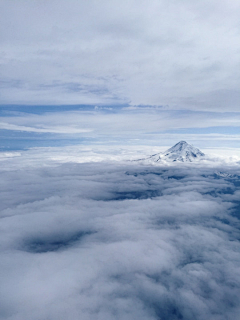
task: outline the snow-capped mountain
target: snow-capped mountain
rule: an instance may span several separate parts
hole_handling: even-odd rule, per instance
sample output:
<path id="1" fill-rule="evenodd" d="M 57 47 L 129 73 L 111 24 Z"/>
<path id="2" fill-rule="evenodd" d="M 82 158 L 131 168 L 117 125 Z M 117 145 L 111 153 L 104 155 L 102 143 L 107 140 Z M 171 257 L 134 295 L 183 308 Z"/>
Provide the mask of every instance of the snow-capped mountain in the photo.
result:
<path id="1" fill-rule="evenodd" d="M 202 159 L 205 155 L 205 154 L 201 152 L 198 148 L 196 148 L 184 141 L 180 141 L 172 147 L 164 152 L 153 155 L 146 159 L 141 159 L 144 160 L 149 160 L 152 162 L 159 162 L 163 161 L 176 162 L 193 162 Z"/>

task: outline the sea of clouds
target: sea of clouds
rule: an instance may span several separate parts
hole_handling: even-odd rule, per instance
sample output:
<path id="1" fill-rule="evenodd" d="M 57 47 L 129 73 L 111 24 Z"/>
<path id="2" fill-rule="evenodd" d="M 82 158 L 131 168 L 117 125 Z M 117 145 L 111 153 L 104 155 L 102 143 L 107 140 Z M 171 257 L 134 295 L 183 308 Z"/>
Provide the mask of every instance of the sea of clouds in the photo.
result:
<path id="1" fill-rule="evenodd" d="M 159 166 L 141 165 L 137 162 L 106 161 L 82 163 L 52 160 L 51 165 L 33 161 L 29 166 L 17 165 L 21 158 L 21 154 L 9 155 L 9 159 L 2 161 L 0 185 L 1 189 L 0 259 L 1 295 L 0 319 L 23 320 L 93 320 L 134 320 L 173 320 L 177 319 L 192 320 L 237 320 L 240 314 L 240 244 L 239 223 L 240 169 L 238 165 L 190 165 Z M 219 171 L 230 175 L 219 174 Z"/>

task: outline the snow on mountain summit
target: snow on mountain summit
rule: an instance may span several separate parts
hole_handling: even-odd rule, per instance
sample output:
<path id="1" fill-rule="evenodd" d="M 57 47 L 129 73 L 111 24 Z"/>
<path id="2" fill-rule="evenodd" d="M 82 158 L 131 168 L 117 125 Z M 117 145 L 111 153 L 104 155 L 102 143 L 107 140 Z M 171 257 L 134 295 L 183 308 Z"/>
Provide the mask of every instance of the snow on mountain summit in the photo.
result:
<path id="1" fill-rule="evenodd" d="M 180 141 L 172 147 L 167 150 L 164 152 L 153 155 L 146 159 L 145 160 L 149 159 L 150 160 L 154 162 L 168 161 L 171 162 L 193 162 L 202 159 L 205 155 L 205 154 L 201 152 L 198 148 L 196 148 L 184 141 Z"/>
<path id="2" fill-rule="evenodd" d="M 166 159 L 173 161 L 190 162 L 191 162 L 200 158 L 204 156 L 204 152 L 203 154 L 199 149 L 192 146 L 186 142 L 185 141 L 181 141 L 163 153 L 163 157 L 166 161 Z"/>

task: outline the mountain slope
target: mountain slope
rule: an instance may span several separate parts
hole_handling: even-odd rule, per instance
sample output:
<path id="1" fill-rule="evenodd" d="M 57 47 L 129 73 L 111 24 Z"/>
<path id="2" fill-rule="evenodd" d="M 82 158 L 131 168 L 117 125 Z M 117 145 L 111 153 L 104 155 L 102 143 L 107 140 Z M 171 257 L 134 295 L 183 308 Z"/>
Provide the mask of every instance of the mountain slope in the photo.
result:
<path id="1" fill-rule="evenodd" d="M 148 159 L 154 162 L 168 161 L 171 162 L 193 162 L 202 159 L 205 155 L 205 154 L 201 152 L 198 148 L 196 148 L 184 141 L 180 141 L 172 147 L 167 150 L 164 152 L 153 155 L 146 159 L 147 160 Z"/>

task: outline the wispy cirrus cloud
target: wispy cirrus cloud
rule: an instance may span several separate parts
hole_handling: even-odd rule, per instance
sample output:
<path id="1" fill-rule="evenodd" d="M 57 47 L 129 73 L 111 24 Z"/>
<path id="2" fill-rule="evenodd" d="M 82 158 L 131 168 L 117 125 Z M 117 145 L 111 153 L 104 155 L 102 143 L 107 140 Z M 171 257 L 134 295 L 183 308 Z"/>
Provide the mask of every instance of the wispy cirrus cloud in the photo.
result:
<path id="1" fill-rule="evenodd" d="M 53 130 L 59 126 L 58 132 L 62 126 L 64 132 L 73 130 L 80 130 L 87 131 L 94 130 L 100 133 L 119 133 L 126 134 L 144 133 L 162 132 L 179 129 L 195 128 L 224 127 L 238 127 L 240 124 L 240 118 L 238 113 L 226 113 L 175 111 L 160 108 L 136 107 L 132 108 L 120 107 L 112 107 L 112 108 L 92 106 L 93 107 L 86 110 L 80 108 L 76 111 L 62 111 L 47 112 L 48 108 L 42 109 L 40 114 L 34 114 L 34 112 L 24 113 L 24 107 L 18 107 L 18 113 L 8 113 L 6 106 L 5 113 L 1 120 L 1 128 L 7 129 L 7 125 L 11 130 L 16 130 L 21 126 L 23 131 L 30 127 L 34 130 L 49 130 Z"/>
<path id="2" fill-rule="evenodd" d="M 5 122 L 0 122 L 0 128 L 4 130 L 22 131 L 27 132 L 49 133 L 65 133 L 69 134 L 76 133 L 85 133 L 93 131 L 90 129 L 86 129 L 76 128 L 69 126 L 66 127 L 62 126 L 53 126 L 49 127 L 42 125 L 43 126 L 36 125 L 38 126 L 31 126 L 17 125 Z"/>
<path id="3" fill-rule="evenodd" d="M 2 108 L 0 128 L 6 131 L 2 136 L 7 137 L 7 132 L 20 132 L 26 138 L 25 133 L 31 132 L 42 134 L 49 134 L 49 136 L 44 135 L 44 139 L 73 139 L 75 144 L 78 139 L 90 139 L 94 142 L 99 144 L 114 141 L 121 144 L 127 144 L 134 140 L 146 145 L 170 146 L 180 140 L 188 140 L 198 144 L 203 148 L 208 147 L 231 146 L 224 144 L 224 141 L 229 141 L 232 147 L 237 147 L 237 142 L 239 139 L 239 133 L 240 119 L 238 113 L 205 112 L 170 110 L 166 108 L 137 106 L 133 107 L 119 106 L 98 106 L 79 106 L 78 108 L 65 106 L 62 110 L 54 110 L 50 107 L 20 107 L 7 110 L 9 107 Z M 8 134 L 9 137 L 14 136 Z"/>

